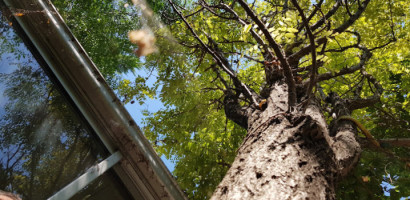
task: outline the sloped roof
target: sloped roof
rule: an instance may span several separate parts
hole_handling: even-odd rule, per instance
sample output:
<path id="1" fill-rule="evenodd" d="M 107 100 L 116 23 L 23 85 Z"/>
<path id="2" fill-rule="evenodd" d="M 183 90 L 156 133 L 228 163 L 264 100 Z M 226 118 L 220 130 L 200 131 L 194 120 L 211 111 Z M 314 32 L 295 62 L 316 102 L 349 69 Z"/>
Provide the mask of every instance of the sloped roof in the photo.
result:
<path id="1" fill-rule="evenodd" d="M 91 126 L 98 135 L 112 155 L 119 151 L 122 155 L 122 159 L 115 165 L 114 169 L 134 197 L 142 197 L 146 199 L 187 199 L 178 186 L 175 180 L 144 136 L 140 129 L 123 106 L 85 51 L 71 32 L 53 5 L 48 0 L 3 0 L 11 12 L 24 11 L 30 11 L 30 15 L 15 15 L 16 20 L 26 36 L 33 44 L 37 52 L 45 61 Z"/>

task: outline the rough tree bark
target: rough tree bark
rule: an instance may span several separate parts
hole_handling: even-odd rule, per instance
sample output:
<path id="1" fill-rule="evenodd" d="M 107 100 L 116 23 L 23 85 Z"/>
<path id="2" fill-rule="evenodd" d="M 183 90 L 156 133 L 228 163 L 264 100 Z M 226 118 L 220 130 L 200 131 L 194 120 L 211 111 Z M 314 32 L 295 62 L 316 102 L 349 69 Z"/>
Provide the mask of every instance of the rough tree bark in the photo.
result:
<path id="1" fill-rule="evenodd" d="M 257 109 L 247 112 L 248 135 L 239 149 L 237 156 L 231 167 L 223 180 L 217 188 L 212 199 L 335 199 L 335 187 L 339 179 L 347 174 L 358 162 L 361 150 L 360 146 L 356 139 L 356 132 L 352 123 L 339 121 L 330 132 L 320 108 L 316 102 L 312 99 L 305 113 L 299 112 L 288 112 L 287 85 L 282 82 L 274 85 L 267 100 L 267 108 L 262 111 Z M 349 112 L 344 105 L 336 99 L 332 101 L 339 115 L 345 114 Z M 233 112 L 226 112 L 231 119 L 238 122 L 244 119 L 238 119 L 238 115 L 232 115 Z"/>

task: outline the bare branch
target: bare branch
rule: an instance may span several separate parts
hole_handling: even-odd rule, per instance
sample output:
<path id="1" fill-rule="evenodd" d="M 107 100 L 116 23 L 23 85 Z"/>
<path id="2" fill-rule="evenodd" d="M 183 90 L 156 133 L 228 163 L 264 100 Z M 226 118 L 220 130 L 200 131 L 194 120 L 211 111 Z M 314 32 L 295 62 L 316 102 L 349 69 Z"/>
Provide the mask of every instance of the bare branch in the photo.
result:
<path id="1" fill-rule="evenodd" d="M 309 65 L 307 66 L 294 69 L 292 69 L 293 74 L 294 73 L 298 73 L 306 71 L 311 70 L 312 66 L 313 65 Z M 320 61 L 317 62 L 317 66 L 318 68 L 322 66 L 323 66 L 324 62 Z"/>
<path id="2" fill-rule="evenodd" d="M 404 119 L 400 116 L 396 116 L 392 113 L 395 113 L 390 109 L 392 108 L 380 107 L 376 106 L 375 108 L 379 111 L 386 115 L 390 120 L 388 120 L 389 122 L 389 124 L 393 124 L 397 122 L 399 122 L 399 124 L 394 124 L 397 126 L 410 132 L 410 127 L 408 126 L 410 123 L 410 122 Z M 386 108 L 387 110 L 387 111 L 385 110 Z"/>
<path id="3" fill-rule="evenodd" d="M 264 61 L 260 60 L 257 59 L 247 55 L 243 55 L 243 57 L 247 59 L 258 63 L 262 64 L 266 63 Z M 237 52 L 227 52 L 225 53 L 236 55 L 241 55 L 241 53 Z"/>
<path id="4" fill-rule="evenodd" d="M 201 51 L 200 58 L 198 62 L 198 64 L 195 68 L 192 74 L 192 78 L 194 76 L 198 69 L 201 65 L 206 53 L 203 51 Z"/>
<path id="5" fill-rule="evenodd" d="M 202 11 L 204 8 L 200 8 L 199 10 L 185 16 L 185 18 L 191 17 L 192 16 Z"/>
<path id="6" fill-rule="evenodd" d="M 217 76 L 217 78 L 221 81 L 224 86 L 225 86 L 226 90 L 230 90 L 230 89 L 229 85 L 226 81 L 220 74 L 218 70 L 215 66 L 215 64 L 211 65 L 211 67 L 214 71 Z"/>
<path id="7" fill-rule="evenodd" d="M 383 90 L 382 86 L 381 86 L 373 76 L 369 74 L 362 68 L 361 70 L 361 74 L 370 82 L 373 84 L 376 89 L 376 91 L 371 90 L 374 92 L 374 95 L 371 97 L 363 99 L 362 98 L 356 99 L 348 99 L 347 101 L 349 110 L 353 111 L 353 110 L 367 107 L 371 106 L 380 101 L 380 95 L 382 94 Z"/>
<path id="8" fill-rule="evenodd" d="M 228 17 L 221 15 L 217 13 L 204 1 L 200 1 L 200 4 L 206 9 L 214 15 L 220 18 L 230 20 L 234 20 L 238 18 L 232 17 Z"/>
<path id="9" fill-rule="evenodd" d="M 366 72 L 363 68 L 360 73 L 370 82 L 374 85 L 376 89 L 375 94 L 380 96 L 383 92 L 383 88 L 382 87 L 374 77 Z"/>
<path id="10" fill-rule="evenodd" d="M 266 45 L 262 38 L 256 33 L 253 27 L 251 27 L 250 30 L 250 32 L 252 36 L 262 48 L 262 54 L 265 60 L 266 61 L 273 60 L 275 57 L 271 51 L 269 49 L 268 45 Z M 240 18 L 239 16 L 232 8 L 225 4 L 221 3 L 221 4 L 213 7 L 215 7 L 223 9 L 229 12 L 233 15 L 234 15 L 234 19 L 244 26 L 246 25 L 250 25 L 250 23 Z M 268 76 L 269 73 L 267 73 L 269 70 L 266 65 L 264 65 L 267 82 L 269 83 L 270 80 Z M 244 56 L 247 58 L 255 61 L 260 63 L 264 63 L 263 62 L 250 58 L 252 57 Z"/>

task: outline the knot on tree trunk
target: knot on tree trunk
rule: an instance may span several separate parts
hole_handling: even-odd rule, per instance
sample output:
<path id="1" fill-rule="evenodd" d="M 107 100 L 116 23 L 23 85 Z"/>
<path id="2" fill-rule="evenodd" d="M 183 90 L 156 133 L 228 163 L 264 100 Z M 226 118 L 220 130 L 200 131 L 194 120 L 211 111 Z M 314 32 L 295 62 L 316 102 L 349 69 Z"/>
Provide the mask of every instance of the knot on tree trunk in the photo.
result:
<path id="1" fill-rule="evenodd" d="M 300 130 L 298 132 L 302 135 L 310 139 L 314 140 L 318 140 L 324 138 L 324 129 L 327 127 L 324 127 L 316 120 L 311 116 L 310 115 L 302 114 L 298 114 L 294 115 L 290 115 L 290 117 L 288 117 L 289 122 L 291 123 L 293 127 L 297 128 Z"/>

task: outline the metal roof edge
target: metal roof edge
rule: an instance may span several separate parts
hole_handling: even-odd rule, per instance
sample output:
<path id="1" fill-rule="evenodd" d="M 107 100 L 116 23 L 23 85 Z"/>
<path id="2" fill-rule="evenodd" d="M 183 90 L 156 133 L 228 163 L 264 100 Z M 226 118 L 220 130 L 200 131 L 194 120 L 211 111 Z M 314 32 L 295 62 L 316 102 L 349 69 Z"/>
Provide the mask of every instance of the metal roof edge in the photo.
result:
<path id="1" fill-rule="evenodd" d="M 22 9 L 28 11 L 26 15 L 16 16 L 16 19 L 53 72 L 92 127 L 97 133 L 110 152 L 114 153 L 117 149 L 125 156 L 120 163 L 123 172 L 129 176 L 136 186 L 145 188 L 138 188 L 144 193 L 150 193 L 146 197 L 150 199 L 187 199 L 166 167 L 125 108 L 105 81 L 103 77 L 80 44 L 71 32 L 51 2 L 44 0 L 3 0 L 12 12 Z"/>

